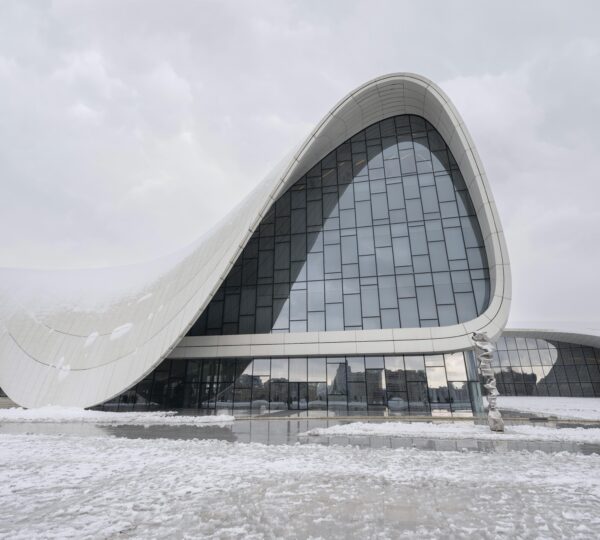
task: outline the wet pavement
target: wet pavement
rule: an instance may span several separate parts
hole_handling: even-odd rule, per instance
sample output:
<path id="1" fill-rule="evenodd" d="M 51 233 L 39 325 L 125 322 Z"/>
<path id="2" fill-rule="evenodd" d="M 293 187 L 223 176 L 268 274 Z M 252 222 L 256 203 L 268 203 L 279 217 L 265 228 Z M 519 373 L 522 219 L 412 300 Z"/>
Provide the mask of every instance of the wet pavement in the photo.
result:
<path id="1" fill-rule="evenodd" d="M 322 445 L 349 445 L 370 448 L 414 448 L 423 450 L 440 451 L 504 452 L 515 451 L 570 452 L 584 454 L 600 454 L 600 445 L 582 442 L 530 440 L 479 440 L 475 438 L 439 438 L 423 436 L 339 435 L 307 435 L 310 430 L 355 422 L 407 421 L 406 419 L 360 418 L 299 418 L 281 417 L 273 418 L 257 417 L 259 418 L 237 419 L 231 423 L 187 426 L 175 425 L 125 425 L 37 422 L 0 424 L 0 434 L 32 434 L 89 437 L 111 437 L 135 439 L 217 440 L 242 443 L 259 443 L 267 445 L 317 444 Z M 547 420 L 524 417 L 504 418 L 507 426 L 518 424 L 524 425 L 531 424 L 557 428 L 590 427 L 600 427 L 600 423 Z M 485 419 L 459 419 L 442 420 L 437 418 L 436 422 L 485 423 Z M 433 421 L 432 417 L 417 420 L 413 418 L 409 421 Z"/>

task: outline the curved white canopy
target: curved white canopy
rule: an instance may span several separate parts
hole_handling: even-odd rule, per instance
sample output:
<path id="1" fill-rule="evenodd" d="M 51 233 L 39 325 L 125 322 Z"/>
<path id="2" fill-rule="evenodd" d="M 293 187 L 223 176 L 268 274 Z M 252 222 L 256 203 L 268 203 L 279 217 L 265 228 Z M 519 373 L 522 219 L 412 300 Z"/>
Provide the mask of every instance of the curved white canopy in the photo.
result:
<path id="1" fill-rule="evenodd" d="M 510 306 L 510 276 L 508 255 L 497 211 L 484 170 L 464 123 L 444 93 L 434 83 L 418 75 L 401 73 L 379 77 L 352 91 L 331 110 L 293 154 L 268 175 L 231 215 L 179 256 L 135 267 L 97 271 L 45 272 L 3 270 L 0 276 L 0 385 L 13 401 L 28 407 L 47 405 L 92 406 L 115 396 L 142 378 L 172 351 L 210 301 L 261 220 L 278 196 L 328 153 L 365 127 L 394 115 L 411 114 L 423 116 L 440 132 L 456 159 L 469 190 L 483 234 L 490 269 L 491 287 L 490 305 L 480 317 L 462 324 L 431 328 L 227 336 L 191 338 L 199 356 L 234 355 L 275 355 L 412 353 L 470 349 L 472 331 L 485 332 L 495 338 L 505 326 Z"/>
<path id="2" fill-rule="evenodd" d="M 512 328 L 504 330 L 503 335 L 507 337 L 515 337 L 534 338 L 580 345 L 600 349 L 600 333 L 596 330 L 586 330 L 586 333 L 576 332 L 572 330 L 554 329 L 518 328 Z"/>

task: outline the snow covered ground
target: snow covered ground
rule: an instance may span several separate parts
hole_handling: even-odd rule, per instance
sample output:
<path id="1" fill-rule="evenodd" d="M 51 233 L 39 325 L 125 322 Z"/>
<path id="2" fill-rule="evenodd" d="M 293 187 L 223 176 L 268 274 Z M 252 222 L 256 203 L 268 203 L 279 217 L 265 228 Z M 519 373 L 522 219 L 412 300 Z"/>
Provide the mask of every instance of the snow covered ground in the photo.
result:
<path id="1" fill-rule="evenodd" d="M 503 410 L 531 413 L 569 419 L 600 420 L 600 398 L 545 397 L 522 396 L 498 396 L 498 407 Z"/>
<path id="2" fill-rule="evenodd" d="M 357 422 L 346 424 L 340 424 L 325 428 L 317 428 L 307 431 L 308 436 L 372 436 L 412 438 L 419 437 L 438 439 L 459 439 L 529 441 L 558 441 L 600 444 L 600 428 L 559 428 L 525 425 L 507 425 L 504 433 L 492 433 L 487 425 L 476 425 L 468 423 L 435 423 L 419 422 L 411 423 L 390 421 L 392 422 Z"/>
<path id="3" fill-rule="evenodd" d="M 0 409 L 0 423 L 42 422 L 47 423 L 83 423 L 107 425 L 191 425 L 224 424 L 235 420 L 234 416 L 224 415 L 200 416 L 188 416 L 178 415 L 174 412 L 165 411 L 147 412 L 112 412 L 89 410 L 78 408 L 48 406 L 35 409 L 26 409 L 18 407 L 4 409 Z"/>
<path id="4" fill-rule="evenodd" d="M 509 453 L 427 452 L 414 449 L 362 449 L 350 446 L 232 444 L 222 441 L 28 435 L 0 435 L 0 537 L 15 539 L 50 538 L 190 538 L 207 537 L 223 539 L 304 538 L 592 538 L 600 537 L 600 456 L 569 453 L 513 452 Z"/>
<path id="5" fill-rule="evenodd" d="M 146 430 L 138 426 L 223 426 L 206 428 L 231 430 L 234 441 L 237 428 L 286 434 L 289 427 L 309 420 L 234 421 L 232 416 L 179 416 L 171 412 L 121 413 L 47 407 L 40 409 L 0 409 L 0 423 L 6 424 L 0 435 L 0 538 L 22 539 L 51 538 L 206 538 L 229 539 L 295 538 L 600 538 L 600 454 L 527 451 L 458 452 L 367 446 L 303 444 L 244 444 L 205 438 L 171 438 L 159 427 Z M 558 429 L 546 426 L 508 425 L 505 434 L 492 434 L 486 426 L 467 422 L 403 422 L 378 420 L 310 429 L 310 423 L 296 429 L 311 433 L 302 440 L 311 441 L 311 435 L 389 437 L 467 440 L 547 441 L 600 444 L 600 427 Z M 561 398 L 501 398 L 501 408 L 591 419 L 600 411 L 599 400 L 571 398 L 564 404 Z M 121 429 L 148 432 L 141 438 L 115 436 Z M 134 427 L 111 428 L 103 434 L 104 425 Z"/>

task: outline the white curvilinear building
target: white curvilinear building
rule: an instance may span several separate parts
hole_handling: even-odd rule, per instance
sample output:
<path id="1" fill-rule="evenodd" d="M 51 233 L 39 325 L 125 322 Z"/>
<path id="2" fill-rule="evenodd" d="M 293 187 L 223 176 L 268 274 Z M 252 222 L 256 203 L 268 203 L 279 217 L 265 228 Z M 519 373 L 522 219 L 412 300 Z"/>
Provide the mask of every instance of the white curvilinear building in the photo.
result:
<path id="1" fill-rule="evenodd" d="M 352 91 L 327 114 L 310 135 L 225 219 L 181 254 L 145 265 L 94 271 L 50 272 L 3 270 L 0 276 L 0 387 L 17 403 L 27 407 L 52 405 L 247 411 L 256 413 L 325 410 L 338 414 L 359 412 L 470 414 L 481 411 L 481 393 L 472 350 L 472 332 L 485 332 L 494 340 L 503 334 L 510 309 L 511 283 L 507 248 L 489 182 L 472 140 L 458 112 L 440 88 L 422 76 L 402 73 L 381 76 Z M 600 395 L 598 336 L 530 331 L 507 332 L 500 341 L 496 364 L 500 390 L 512 394 L 559 395 Z"/>

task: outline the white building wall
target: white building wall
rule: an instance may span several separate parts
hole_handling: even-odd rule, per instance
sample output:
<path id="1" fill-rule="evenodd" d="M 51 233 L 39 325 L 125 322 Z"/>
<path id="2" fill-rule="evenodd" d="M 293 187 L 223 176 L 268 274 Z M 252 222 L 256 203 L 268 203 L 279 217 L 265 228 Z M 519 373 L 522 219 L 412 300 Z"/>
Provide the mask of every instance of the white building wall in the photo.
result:
<path id="1" fill-rule="evenodd" d="M 425 78 L 414 74 L 400 73 L 379 77 L 359 87 L 339 102 L 325 117 L 301 145 L 259 184 L 239 207 L 177 259 L 128 268 L 93 272 L 57 272 L 3 271 L 0 275 L 0 385 L 15 402 L 28 407 L 47 405 L 92 406 L 117 395 L 145 376 L 177 347 L 173 354 L 204 356 L 418 353 L 470 349 L 472 331 L 485 331 L 493 338 L 501 332 L 507 321 L 511 297 L 509 260 L 501 225 L 481 161 L 462 119 L 440 88 Z M 471 195 L 484 238 L 491 278 L 491 303 L 484 313 L 472 321 L 447 327 L 234 336 L 183 337 L 207 305 L 273 201 L 325 155 L 368 125 L 401 114 L 417 114 L 428 120 L 442 135 L 457 161 Z M 106 297 L 97 299 L 100 288 Z"/>

